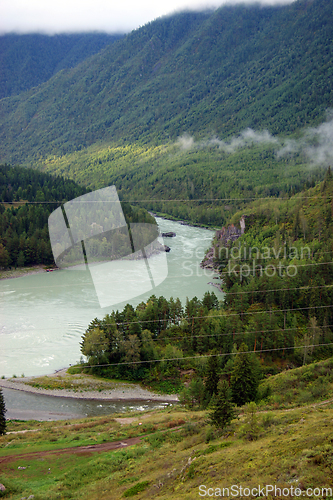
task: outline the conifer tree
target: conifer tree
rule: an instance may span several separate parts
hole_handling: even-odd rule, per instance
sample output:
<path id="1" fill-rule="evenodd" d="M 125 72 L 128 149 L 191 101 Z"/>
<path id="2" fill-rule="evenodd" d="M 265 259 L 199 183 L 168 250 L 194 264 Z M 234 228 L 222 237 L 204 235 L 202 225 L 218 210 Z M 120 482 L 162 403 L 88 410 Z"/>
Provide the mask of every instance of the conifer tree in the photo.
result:
<path id="1" fill-rule="evenodd" d="M 256 396 L 259 383 L 259 366 L 257 358 L 252 354 L 247 352 L 248 348 L 246 344 L 242 343 L 235 358 L 233 370 L 231 376 L 231 386 L 233 401 L 239 406 L 254 400 Z"/>
<path id="2" fill-rule="evenodd" d="M 6 410 L 5 403 L 3 395 L 1 388 L 0 389 L 0 435 L 4 435 L 6 432 L 6 420 L 5 416 Z"/>
<path id="3" fill-rule="evenodd" d="M 322 187 L 322 191 L 324 192 L 332 180 L 333 176 L 332 177 L 331 167 L 329 166 L 326 172 L 326 173 Z"/>
<path id="4" fill-rule="evenodd" d="M 214 354 L 208 358 L 207 368 L 206 375 L 207 375 L 205 383 L 205 388 L 207 392 L 210 396 L 211 397 L 218 392 L 218 384 L 219 380 L 218 369 L 218 361 L 217 356 L 214 352 Z"/>
<path id="5" fill-rule="evenodd" d="M 222 430 L 235 418 L 237 414 L 235 410 L 235 406 L 232 400 L 232 393 L 227 381 L 223 380 L 218 383 L 218 394 L 213 396 L 213 401 L 211 404 L 212 411 L 209 414 L 209 419 L 212 424 L 216 427 Z"/>

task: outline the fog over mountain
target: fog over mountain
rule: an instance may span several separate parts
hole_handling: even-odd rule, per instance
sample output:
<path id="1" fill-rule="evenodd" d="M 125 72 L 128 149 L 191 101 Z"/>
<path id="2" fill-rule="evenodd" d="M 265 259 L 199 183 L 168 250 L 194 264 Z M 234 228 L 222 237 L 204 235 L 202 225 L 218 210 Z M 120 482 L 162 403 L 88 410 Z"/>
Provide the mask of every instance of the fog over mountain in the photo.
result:
<path id="1" fill-rule="evenodd" d="M 330 166 L 333 162 L 333 113 L 330 108 L 327 112 L 327 120 L 316 127 L 309 127 L 302 130 L 299 138 L 295 139 L 290 139 L 272 135 L 268 130 L 258 131 L 248 128 L 242 131 L 239 135 L 231 137 L 227 140 L 221 140 L 216 136 L 206 140 L 200 140 L 196 141 L 194 137 L 186 133 L 179 137 L 176 142 L 180 149 L 184 151 L 188 151 L 196 149 L 217 147 L 222 151 L 226 153 L 231 154 L 240 149 L 253 145 L 264 144 L 276 146 L 276 154 L 278 158 L 290 156 L 301 153 L 306 157 L 311 164 Z"/>
<path id="2" fill-rule="evenodd" d="M 144 0 L 138 3 L 132 0 L 126 0 L 120 3 L 113 1 L 96 0 L 93 2 L 89 0 L 59 0 L 55 2 L 42 2 L 38 0 L 32 0 L 28 2 L 24 0 L 2 0 L 0 24 L 0 34 L 12 32 L 21 33 L 30 33 L 35 32 L 51 34 L 97 31 L 109 33 L 127 33 L 161 16 L 173 14 L 185 10 L 203 10 L 209 8 L 217 8 L 224 4 L 234 5 L 239 3 L 248 4 L 255 3 L 265 5 L 282 5 L 289 4 L 293 0 L 260 0 L 256 2 L 251 0 L 173 0 L 155 2 L 151 0 Z"/>

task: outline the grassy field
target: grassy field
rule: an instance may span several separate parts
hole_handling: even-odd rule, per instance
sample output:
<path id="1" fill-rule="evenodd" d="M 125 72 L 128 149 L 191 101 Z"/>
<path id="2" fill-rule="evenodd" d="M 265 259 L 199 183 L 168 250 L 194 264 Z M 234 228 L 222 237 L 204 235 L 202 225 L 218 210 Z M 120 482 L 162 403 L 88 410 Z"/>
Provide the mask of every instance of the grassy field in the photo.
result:
<path id="1" fill-rule="evenodd" d="M 6 491 L 0 494 L 5 498 L 16 500 L 33 495 L 36 500 L 70 499 L 109 500 L 133 497 L 137 499 L 156 498 L 163 499 L 190 500 L 204 496 L 219 496 L 223 489 L 235 485 L 233 492 L 240 492 L 240 488 L 253 488 L 271 485 L 281 489 L 281 495 L 270 494 L 270 498 L 286 498 L 287 488 L 290 495 L 298 487 L 305 497 L 307 489 L 332 487 L 333 483 L 333 390 L 330 382 L 325 393 L 310 392 L 320 377 L 330 377 L 332 359 L 270 377 L 271 395 L 260 405 L 252 416 L 243 408 L 239 409 L 239 416 L 224 433 L 216 431 L 207 421 L 207 411 L 192 412 L 178 406 L 152 412 L 84 419 L 64 422 L 9 421 L 6 435 L 0 438 L 0 482 L 6 486 Z M 282 397 L 291 382 L 299 388 L 295 398 L 297 407 L 293 407 L 291 401 Z M 314 495 L 308 495 L 312 498 L 333 498 L 329 491 Z M 252 497 L 247 489 L 243 498 Z M 304 400 L 296 401 L 301 393 Z M 303 396 L 309 392 L 308 399 Z"/>

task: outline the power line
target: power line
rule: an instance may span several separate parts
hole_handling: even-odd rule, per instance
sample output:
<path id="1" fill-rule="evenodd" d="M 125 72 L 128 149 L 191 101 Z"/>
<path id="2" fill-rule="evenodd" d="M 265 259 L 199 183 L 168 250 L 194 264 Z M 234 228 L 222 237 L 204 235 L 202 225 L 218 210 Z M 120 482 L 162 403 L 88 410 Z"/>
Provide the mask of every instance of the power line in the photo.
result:
<path id="1" fill-rule="evenodd" d="M 197 338 L 202 338 L 213 337 L 215 338 L 240 335 L 244 336 L 250 334 L 262 333 L 260 334 L 266 333 L 281 332 L 279 333 L 294 331 L 292 330 L 297 330 L 297 327 L 293 327 L 293 328 L 264 330 L 255 330 L 239 332 L 232 332 L 216 334 L 201 334 L 195 335 L 191 334 L 185 339 L 190 340 Z M 180 337 L 166 337 L 151 339 L 150 340 L 155 342 L 159 341 L 172 340 L 184 340 L 184 335 Z M 89 342 L 90 345 L 101 345 L 105 344 L 105 342 Z M 323 329 L 332 327 L 333 325 L 326 325 L 318 328 Z M 114 341 L 110 344 L 115 344 L 118 342 Z M 311 330 L 313 328 L 309 327 L 307 328 Z"/>
<path id="2" fill-rule="evenodd" d="M 187 202 L 192 203 L 201 202 L 208 202 L 210 203 L 215 202 L 238 201 L 246 201 L 250 200 L 257 201 L 265 200 L 276 201 L 285 201 L 305 199 L 322 199 L 321 195 L 305 196 L 300 196 L 296 193 L 288 197 L 256 197 L 256 196 L 240 198 L 214 198 L 182 199 L 184 198 L 176 199 L 139 199 L 135 200 L 127 199 L 104 201 L 83 201 L 81 200 L 77 202 L 82 204 L 95 203 L 130 203 L 155 202 L 159 203 L 161 202 L 165 203 L 170 202 Z M 23 206 L 33 204 L 60 204 L 70 202 L 75 204 L 75 199 L 71 200 L 64 200 L 42 201 L 21 201 L 1 202 L 10 205 L 17 205 L 19 204 Z"/>
<path id="3" fill-rule="evenodd" d="M 268 314 L 279 312 L 287 312 L 292 311 L 290 312 L 305 310 L 327 308 L 332 308 L 333 305 L 323 305 L 321 306 L 315 306 L 299 308 L 281 309 L 267 309 L 260 311 L 254 311 L 239 313 L 230 313 L 217 315 L 187 316 L 184 318 L 180 318 L 183 320 L 192 320 L 210 318 L 210 319 L 217 318 L 228 318 L 234 316 L 238 316 L 241 314 L 245 315 L 262 314 Z M 106 325 L 128 325 L 140 323 L 146 323 L 163 322 L 170 321 L 170 318 L 166 319 L 141 320 L 125 322 L 106 323 Z"/>
<path id="4" fill-rule="evenodd" d="M 224 353 L 205 355 L 192 356 L 188 356 L 181 358 L 169 358 L 149 360 L 136 361 L 126 362 L 112 363 L 93 365 L 81 365 L 85 368 L 91 368 L 112 366 L 129 365 L 134 365 L 150 363 L 172 361 L 185 361 L 191 359 L 199 359 L 213 357 L 224 357 L 238 354 L 238 352 L 232 352 L 230 353 Z M 309 345 L 295 346 L 290 347 L 290 346 L 280 348 L 264 349 L 248 351 L 242 351 L 242 353 L 247 354 L 280 351 L 296 349 L 311 348 L 325 346 L 329 346 L 333 345 L 333 342 L 330 343 L 316 344 Z"/>
<path id="5" fill-rule="evenodd" d="M 332 285 L 328 285 L 308 286 L 303 286 L 290 288 L 286 288 L 262 290 L 255 290 L 240 292 L 223 292 L 227 295 L 235 295 L 250 294 L 259 293 L 278 292 L 282 292 L 286 291 L 288 292 L 292 290 L 305 290 L 327 288 L 333 288 L 333 283 Z"/>
<path id="6" fill-rule="evenodd" d="M 304 310 L 331 308 L 333 307 L 333 305 L 324 305 L 320 306 L 315 306 L 299 308 L 281 309 L 266 309 L 259 311 L 255 311 L 236 313 L 230 313 L 215 315 L 208 315 L 192 316 L 178 317 L 178 323 L 182 321 L 192 321 L 203 319 L 212 319 L 223 318 L 227 319 L 231 317 L 243 315 L 265 314 L 269 314 L 281 312 L 294 312 Z M 151 323 L 163 323 L 172 322 L 172 318 L 170 317 L 168 318 L 158 318 L 149 320 L 123 321 L 122 322 L 106 323 L 102 326 L 129 326 L 134 324 Z M 41 331 L 45 330 L 45 328 L 34 328 L 34 331 Z M 48 330 L 59 330 L 55 327 L 51 328 L 47 327 Z M 101 322 L 104 320 L 97 320 Z M 280 331 L 286 331 L 284 329 Z M 262 332 L 259 329 L 258 332 Z M 175 327 L 177 325 L 174 323 Z"/>

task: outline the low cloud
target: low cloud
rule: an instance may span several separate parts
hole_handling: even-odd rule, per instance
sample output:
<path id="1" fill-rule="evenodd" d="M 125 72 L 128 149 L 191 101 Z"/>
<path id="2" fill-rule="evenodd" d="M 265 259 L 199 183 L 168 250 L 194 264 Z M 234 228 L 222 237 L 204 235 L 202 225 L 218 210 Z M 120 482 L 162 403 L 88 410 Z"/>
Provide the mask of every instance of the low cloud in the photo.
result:
<path id="1" fill-rule="evenodd" d="M 208 144 L 213 145 L 218 145 L 220 149 L 228 153 L 232 153 L 239 149 L 250 145 L 257 144 L 277 144 L 279 141 L 266 130 L 259 132 L 257 132 L 252 129 L 248 128 L 239 134 L 239 136 L 233 138 L 229 141 L 223 141 L 217 138 L 214 138 L 209 141 Z"/>
<path id="2" fill-rule="evenodd" d="M 207 148 L 217 146 L 227 154 L 231 154 L 238 150 L 252 145 L 261 144 L 266 144 L 275 145 L 277 158 L 288 157 L 298 154 L 303 154 L 308 162 L 313 165 L 333 165 L 333 110 L 328 110 L 326 121 L 317 127 L 306 128 L 298 139 L 285 139 L 272 135 L 268 130 L 256 131 L 250 128 L 243 131 L 238 135 L 228 140 L 222 140 L 216 137 L 206 140 L 196 141 L 190 134 L 185 134 L 178 138 L 176 145 L 182 150 Z"/>
<path id="3" fill-rule="evenodd" d="M 303 153 L 309 162 L 314 165 L 333 165 L 333 117 L 332 112 L 329 112 L 327 121 L 316 127 L 309 128 L 305 130 L 300 138 L 295 140 L 286 140 L 277 153 L 277 157 L 282 157 L 291 156 L 295 154 Z"/>
<path id="4" fill-rule="evenodd" d="M 249 128 L 241 132 L 238 136 L 237 136 L 225 141 L 218 138 L 219 137 L 214 137 L 208 140 L 195 141 L 194 137 L 186 133 L 177 139 L 176 144 L 180 149 L 185 150 L 194 149 L 194 148 L 198 149 L 217 146 L 226 153 L 233 154 L 236 150 L 255 144 L 260 144 L 264 143 L 269 144 L 279 144 L 279 140 L 273 136 L 266 130 L 257 132 Z"/>
<path id="5" fill-rule="evenodd" d="M 176 145 L 178 145 L 179 146 L 181 150 L 187 150 L 192 149 L 195 145 L 195 141 L 193 137 L 188 134 L 183 134 L 182 136 L 177 139 Z"/>
<path id="6" fill-rule="evenodd" d="M 158 2 L 151 0 L 143 0 L 139 2 L 132 0 L 124 0 L 120 2 L 100 0 L 57 0 L 57 2 L 45 0 L 1 0 L 0 33 L 16 32 L 20 33 L 39 32 L 52 34 L 57 33 L 91 31 L 105 31 L 109 33 L 128 32 L 141 26 L 161 16 L 189 9 L 196 10 L 219 7 L 226 3 L 233 4 L 242 3 L 253 4 L 256 0 L 205 0 L 162 0 Z M 260 4 L 264 5 L 281 4 L 289 4 L 294 0 L 260 0 Z"/>

